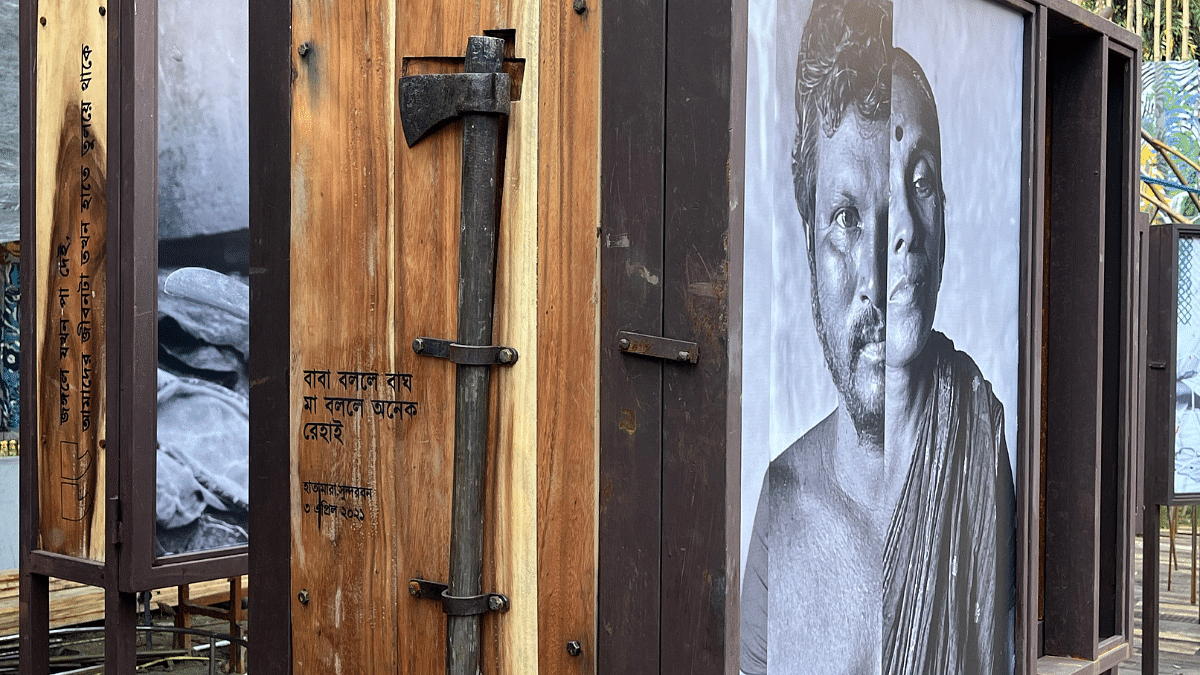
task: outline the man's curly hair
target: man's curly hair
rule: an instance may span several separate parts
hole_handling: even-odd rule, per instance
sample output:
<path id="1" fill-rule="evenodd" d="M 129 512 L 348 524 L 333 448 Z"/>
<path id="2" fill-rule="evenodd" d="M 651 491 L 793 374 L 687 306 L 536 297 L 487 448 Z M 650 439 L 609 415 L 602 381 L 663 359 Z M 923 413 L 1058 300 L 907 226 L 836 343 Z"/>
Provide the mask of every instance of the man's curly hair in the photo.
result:
<path id="1" fill-rule="evenodd" d="M 813 228 L 818 132 L 830 137 L 837 131 L 847 110 L 851 106 L 865 121 L 887 121 L 890 115 L 892 64 L 892 3 L 888 0 L 816 0 L 803 31 L 796 70 L 795 95 L 797 119 L 797 135 L 792 157 L 792 169 L 796 201 L 807 232 Z"/>

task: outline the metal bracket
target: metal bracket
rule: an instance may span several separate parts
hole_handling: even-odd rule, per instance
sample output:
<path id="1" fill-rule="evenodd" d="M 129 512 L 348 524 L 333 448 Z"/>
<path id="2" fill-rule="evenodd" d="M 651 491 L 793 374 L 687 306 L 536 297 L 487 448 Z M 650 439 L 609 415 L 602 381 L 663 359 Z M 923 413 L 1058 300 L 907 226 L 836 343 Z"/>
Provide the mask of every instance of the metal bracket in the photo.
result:
<path id="1" fill-rule="evenodd" d="M 420 337 L 413 340 L 412 347 L 416 354 L 429 357 L 447 359 L 456 364 L 471 365 L 499 365 L 510 366 L 516 363 L 519 356 L 516 350 L 510 347 L 498 346 L 478 346 L 464 345 L 441 339 L 426 337 Z"/>
<path id="2" fill-rule="evenodd" d="M 625 331 L 619 331 L 618 336 L 618 348 L 622 352 L 680 362 L 697 363 L 699 354 L 698 345 L 694 342 L 683 341 Z"/>
<path id="3" fill-rule="evenodd" d="M 507 612 L 509 608 L 509 600 L 504 594 L 490 593 L 466 597 L 448 595 L 448 586 L 442 583 L 421 579 L 414 579 L 409 581 L 409 593 L 417 599 L 429 599 L 441 602 L 444 613 L 450 616 L 466 616 L 484 614 L 490 611 Z"/>

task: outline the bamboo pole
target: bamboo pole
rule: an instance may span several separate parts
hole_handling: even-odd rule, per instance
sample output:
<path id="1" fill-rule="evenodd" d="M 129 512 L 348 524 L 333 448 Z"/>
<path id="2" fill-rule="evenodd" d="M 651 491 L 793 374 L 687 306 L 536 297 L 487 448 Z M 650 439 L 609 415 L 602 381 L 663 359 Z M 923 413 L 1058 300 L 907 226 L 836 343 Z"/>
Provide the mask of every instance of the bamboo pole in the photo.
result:
<path id="1" fill-rule="evenodd" d="M 1182 0 L 1182 15 L 1181 38 L 1181 60 L 1187 61 L 1191 59 L 1190 40 L 1190 8 L 1191 0 Z"/>
<path id="2" fill-rule="evenodd" d="M 1162 61 L 1161 39 L 1162 31 L 1162 22 L 1161 18 L 1162 8 L 1162 0 L 1155 0 L 1154 9 L 1153 44 L 1153 61 Z"/>
<path id="3" fill-rule="evenodd" d="M 1165 55 L 1165 60 L 1171 60 L 1174 52 L 1173 28 L 1173 10 L 1174 0 L 1166 0 L 1165 13 L 1165 38 L 1166 42 Z"/>
<path id="4" fill-rule="evenodd" d="M 1139 35 L 1143 35 L 1144 25 L 1144 21 L 1143 8 L 1141 0 L 1129 0 L 1130 4 L 1134 5 L 1135 7 L 1134 11 L 1136 15 L 1136 24 L 1137 28 L 1135 32 Z"/>

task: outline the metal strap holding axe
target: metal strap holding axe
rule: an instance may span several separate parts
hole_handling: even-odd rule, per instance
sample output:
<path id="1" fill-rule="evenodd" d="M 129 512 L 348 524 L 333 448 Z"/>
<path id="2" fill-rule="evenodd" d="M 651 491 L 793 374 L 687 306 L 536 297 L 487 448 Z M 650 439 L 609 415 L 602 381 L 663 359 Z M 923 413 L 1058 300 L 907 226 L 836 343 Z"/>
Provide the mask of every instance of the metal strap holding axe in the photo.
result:
<path id="1" fill-rule="evenodd" d="M 508 610 L 508 598 L 498 593 L 482 593 L 484 480 L 491 366 L 515 364 L 518 353 L 510 347 L 492 346 L 497 232 L 499 212 L 504 121 L 510 110 L 510 76 L 503 72 L 505 39 L 472 35 L 468 40 L 463 73 L 407 76 L 399 79 L 402 126 L 409 148 L 447 121 L 462 118 L 462 161 L 457 340 L 417 337 L 412 344 L 415 353 L 456 362 L 455 440 L 449 583 L 412 579 L 409 588 L 414 597 L 439 600 L 447 617 L 447 675 L 476 675 L 479 671 L 481 613 Z"/>

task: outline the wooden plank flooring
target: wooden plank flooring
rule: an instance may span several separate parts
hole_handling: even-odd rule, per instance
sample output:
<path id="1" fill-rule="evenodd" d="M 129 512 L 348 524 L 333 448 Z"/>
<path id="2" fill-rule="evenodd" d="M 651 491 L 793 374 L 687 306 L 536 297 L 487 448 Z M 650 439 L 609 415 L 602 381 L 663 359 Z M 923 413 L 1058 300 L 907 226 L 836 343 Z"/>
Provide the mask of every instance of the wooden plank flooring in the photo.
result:
<path id="1" fill-rule="evenodd" d="M 1191 601 L 1191 575 L 1193 554 L 1190 526 L 1181 525 L 1175 539 L 1177 563 L 1170 566 L 1171 590 L 1167 590 L 1167 564 L 1169 548 L 1169 539 L 1164 531 L 1160 541 L 1160 559 L 1162 567 L 1160 573 L 1160 674 L 1200 673 L 1200 608 Z M 1142 538 L 1137 536 L 1135 545 L 1134 634 L 1132 646 L 1134 657 L 1120 664 L 1119 675 L 1135 675 L 1141 672 L 1142 637 L 1141 632 L 1142 610 Z"/>
<path id="2" fill-rule="evenodd" d="M 52 629 L 98 620 L 104 618 L 103 589 L 57 579 L 50 579 L 50 616 Z M 16 634 L 19 629 L 18 573 L 14 570 L 0 572 L 0 636 Z M 216 602 L 217 596 L 228 596 L 229 583 L 226 579 L 191 584 L 190 593 L 193 602 L 210 600 Z M 177 605 L 177 590 L 173 587 L 154 591 L 153 602 L 169 604 L 173 607 Z M 247 587 L 246 577 L 243 577 L 243 588 Z"/>

